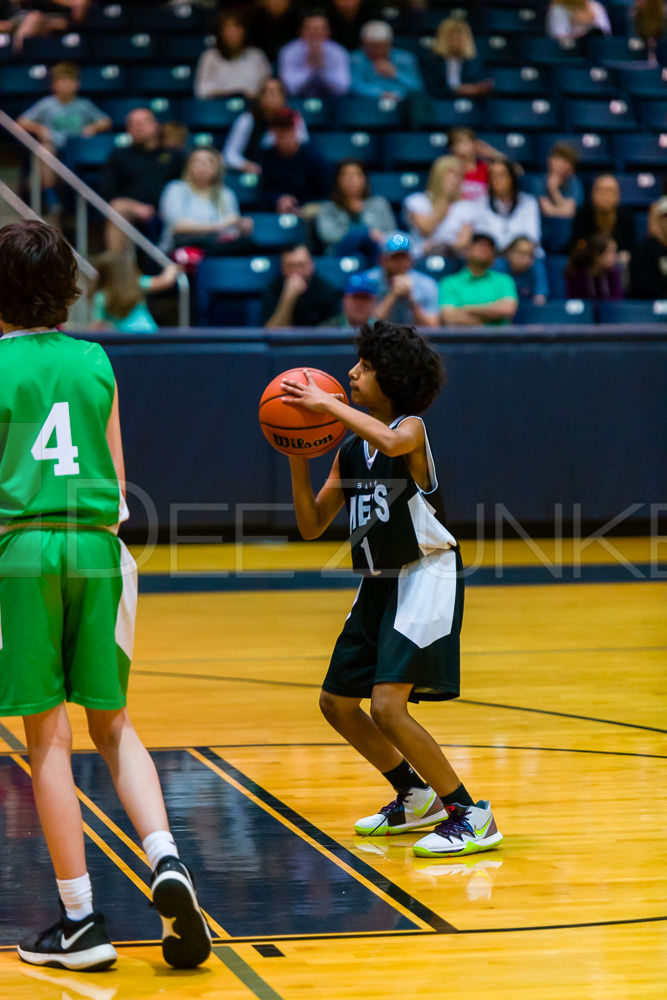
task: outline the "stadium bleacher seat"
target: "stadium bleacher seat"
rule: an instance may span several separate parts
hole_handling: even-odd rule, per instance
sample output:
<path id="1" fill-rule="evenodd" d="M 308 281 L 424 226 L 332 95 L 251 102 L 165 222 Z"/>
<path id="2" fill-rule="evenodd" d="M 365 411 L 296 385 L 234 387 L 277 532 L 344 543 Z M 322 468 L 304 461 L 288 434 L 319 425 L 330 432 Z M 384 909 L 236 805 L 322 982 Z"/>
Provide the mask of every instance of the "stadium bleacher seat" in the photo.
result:
<path id="1" fill-rule="evenodd" d="M 321 130 L 327 130 L 334 127 L 332 107 L 330 102 L 317 97 L 305 97 L 307 98 L 290 99 L 290 106 L 300 112 L 310 132 Z"/>
<path id="2" fill-rule="evenodd" d="M 480 104 L 468 98 L 438 99 L 433 98 L 420 101 L 413 111 L 413 123 L 416 128 L 436 131 L 461 126 L 476 128 L 482 123 L 482 116 Z"/>
<path id="3" fill-rule="evenodd" d="M 110 132 L 88 137 L 73 137 L 68 140 L 62 157 L 65 163 L 74 171 L 81 174 L 88 170 L 103 167 L 110 154 L 118 143 L 119 137 Z"/>
<path id="4" fill-rule="evenodd" d="M 478 133 L 478 137 L 487 142 L 503 156 L 518 162 L 526 169 L 534 169 L 544 166 L 544 157 L 540 156 L 536 144 L 536 135 L 513 130 L 505 132 L 493 132 L 483 131 Z"/>
<path id="5" fill-rule="evenodd" d="M 129 5 L 125 6 L 118 4 L 95 4 L 90 5 L 87 11 L 84 26 L 86 34 L 96 31 L 122 31 L 127 29 L 129 25 Z"/>
<path id="6" fill-rule="evenodd" d="M 163 35 L 159 35 L 157 47 L 160 61 L 169 64 L 190 63 L 193 67 L 207 46 L 207 36 L 200 34 L 182 34 L 169 33 Z"/>
<path id="7" fill-rule="evenodd" d="M 10 97 L 25 96 L 31 100 L 36 100 L 38 96 L 44 95 L 50 91 L 48 68 L 43 64 L 36 64 L 32 65 L 0 65 L 0 95 Z"/>
<path id="8" fill-rule="evenodd" d="M 415 270 L 425 274 L 437 281 L 441 280 L 443 277 L 451 275 L 461 269 L 462 264 L 458 259 L 452 258 L 446 258 L 438 254 L 432 254 L 420 260 L 415 263 Z"/>
<path id="9" fill-rule="evenodd" d="M 152 36 L 144 31 L 133 34 L 100 33 L 96 32 L 87 37 L 87 48 L 88 58 L 95 63 L 99 61 L 101 54 L 106 62 L 133 63 L 137 62 L 154 63 L 156 56 L 156 45 Z"/>
<path id="10" fill-rule="evenodd" d="M 633 168 L 638 169 L 658 169 L 667 170 L 667 131 L 662 134 L 655 135 L 636 133 L 620 134 L 612 136 L 612 145 L 614 157 L 623 169 Z"/>
<path id="11" fill-rule="evenodd" d="M 568 258 L 566 254 L 560 253 L 549 253 L 545 259 L 545 264 L 549 289 L 549 298 L 556 300 L 562 300 L 566 299 L 566 289 L 564 273 Z"/>
<path id="12" fill-rule="evenodd" d="M 602 133 L 589 131 L 577 134 L 560 132 L 536 134 L 535 139 L 540 164 L 544 164 L 551 148 L 558 141 L 566 142 L 577 150 L 581 167 L 585 168 L 608 169 L 612 168 L 614 164 L 610 137 Z"/>
<path id="13" fill-rule="evenodd" d="M 585 132 L 593 126 L 597 132 L 604 131 L 628 131 L 639 127 L 632 106 L 629 102 L 619 98 L 608 100 L 593 100 L 573 98 L 568 98 L 565 102 L 565 115 L 566 127 L 576 132 Z"/>
<path id="14" fill-rule="evenodd" d="M 498 96 L 537 97 L 550 93 L 550 75 L 548 70 L 542 67 L 528 65 L 515 67 L 499 66 L 494 68 L 493 73 L 494 88 L 493 93 Z"/>
<path id="15" fill-rule="evenodd" d="M 667 324 L 667 300 L 646 301 L 630 300 L 624 301 L 601 302 L 598 306 L 598 321 L 602 323 L 626 323 L 630 324 L 662 322 Z"/>
<path id="16" fill-rule="evenodd" d="M 140 3 L 128 3 L 126 7 L 132 29 L 138 32 L 170 32 L 185 35 L 190 32 L 199 31 L 202 27 L 202 21 L 205 14 L 196 4 L 184 3 L 172 5 L 163 4 L 150 6 Z"/>
<path id="17" fill-rule="evenodd" d="M 13 52 L 11 36 L 7 33 L 0 33 L 0 64 L 12 61 L 15 57 Z"/>
<path id="18" fill-rule="evenodd" d="M 267 254 L 277 253 L 296 243 L 305 242 L 307 235 L 306 225 L 304 221 L 294 214 L 278 214 L 270 212 L 253 213 L 254 227 L 252 239 L 258 251 Z"/>
<path id="19" fill-rule="evenodd" d="M 552 217 L 542 217 L 542 246 L 549 256 L 561 254 L 568 250 L 571 238 L 572 230 L 572 219 Z"/>
<path id="20" fill-rule="evenodd" d="M 405 171 L 401 172 L 391 171 L 371 172 L 369 176 L 371 187 L 374 194 L 383 196 L 391 203 L 394 208 L 398 208 L 407 195 L 424 189 L 426 181 L 426 173 L 416 171 Z"/>
<path id="21" fill-rule="evenodd" d="M 25 38 L 22 57 L 31 62 L 39 62 L 56 63 L 62 61 L 72 61 L 78 64 L 85 59 L 87 47 L 85 40 L 81 34 L 73 32 L 59 36 Z"/>
<path id="22" fill-rule="evenodd" d="M 380 99 L 355 97 L 357 98 L 343 98 L 338 101 L 335 108 L 335 124 L 339 129 L 374 130 L 386 130 L 400 128 L 405 120 L 406 110 L 404 102 L 398 102 L 388 98 Z"/>
<path id="23" fill-rule="evenodd" d="M 497 65 L 517 65 L 532 64 L 530 57 L 524 58 L 518 56 L 513 37 L 501 34 L 494 34 L 487 36 L 477 36 L 476 41 L 477 53 L 487 67 L 493 67 Z"/>
<path id="24" fill-rule="evenodd" d="M 313 144 L 329 162 L 333 163 L 348 158 L 355 158 L 366 164 L 377 164 L 382 160 L 379 135 L 363 131 L 353 131 L 351 132 L 320 132 L 314 134 L 312 140 Z"/>
<path id="25" fill-rule="evenodd" d="M 93 97 L 100 95 L 121 95 L 129 91 L 129 77 L 127 68 L 114 64 L 98 66 L 88 65 L 80 68 L 80 91 L 82 95 Z"/>
<path id="26" fill-rule="evenodd" d="M 314 257 L 315 267 L 318 274 L 340 291 L 342 292 L 350 274 L 355 273 L 361 270 L 361 263 L 358 257 L 354 256 L 350 256 L 339 258 L 328 256 L 321 256 L 319 257 Z"/>
<path id="27" fill-rule="evenodd" d="M 199 130 L 218 131 L 228 129 L 240 113 L 244 111 L 246 106 L 243 98 L 237 97 L 220 100 L 200 100 L 196 98 L 182 98 L 181 103 L 181 110 L 182 120 L 193 131 Z"/>
<path id="28" fill-rule="evenodd" d="M 524 131 L 552 129 L 559 128 L 561 124 L 559 112 L 557 104 L 548 97 L 529 99 L 518 99 L 490 98 L 486 103 L 485 112 L 485 120 L 487 128 Z"/>
<path id="29" fill-rule="evenodd" d="M 161 95 L 191 96 L 193 87 L 193 74 L 191 66 L 182 63 L 174 66 L 132 66 L 130 73 L 132 92 L 148 96 Z"/>
<path id="30" fill-rule="evenodd" d="M 547 37 L 535 37 L 524 37 L 516 39 L 516 51 L 520 63 L 545 66 L 585 66 L 587 61 L 581 42 L 568 45 L 562 45 L 554 39 Z"/>
<path id="31" fill-rule="evenodd" d="M 631 208 L 647 207 L 662 195 L 662 186 L 660 176 L 648 170 L 643 170 L 635 173 L 615 174 L 619 184 L 621 196 L 621 203 Z"/>
<path id="32" fill-rule="evenodd" d="M 514 322 L 521 324 L 556 324 L 561 325 L 588 324 L 593 322 L 594 316 L 593 303 L 577 299 L 566 299 L 561 301 L 552 300 L 543 305 L 536 305 L 524 302 L 520 303 Z"/>
<path id="33" fill-rule="evenodd" d="M 196 277 L 196 295 L 198 319 L 201 324 L 211 326 L 234 326 L 259 325 L 261 297 L 266 285 L 276 272 L 278 267 L 277 258 L 259 256 L 236 258 L 232 257 L 222 258 L 209 257 L 202 260 L 198 267 Z"/>
<path id="34" fill-rule="evenodd" d="M 647 67 L 640 63 L 636 66 L 625 67 L 617 69 L 615 73 L 621 88 L 632 98 L 663 98 L 667 89 L 667 78 L 663 75 L 665 71 L 658 67 Z"/>
<path id="35" fill-rule="evenodd" d="M 137 107 L 149 107 L 159 121 L 175 120 L 180 118 L 180 112 L 176 102 L 168 98 L 154 98 L 149 100 L 139 97 L 116 97 L 106 98 L 99 100 L 100 107 L 110 116 L 115 129 L 124 129 L 127 115 Z"/>
<path id="36" fill-rule="evenodd" d="M 447 153 L 448 141 L 446 132 L 437 131 L 435 132 L 389 132 L 383 138 L 383 158 L 386 166 L 392 169 L 407 168 L 423 170 L 428 170 L 436 158 Z"/>
<path id="37" fill-rule="evenodd" d="M 639 111 L 642 127 L 650 130 L 667 132 L 667 99 L 659 100 L 650 99 L 645 99 L 639 103 Z"/>
<path id="38" fill-rule="evenodd" d="M 480 18 L 486 32 L 493 34 L 517 34 L 526 35 L 543 33 L 544 29 L 543 21 L 534 5 L 524 4 L 518 8 L 511 7 L 505 8 L 496 6 L 487 5 L 482 8 Z"/>
<path id="39" fill-rule="evenodd" d="M 615 98 L 619 96 L 619 87 L 614 78 L 612 71 L 603 66 L 571 67 L 557 66 L 552 68 L 552 77 L 555 93 L 570 96 L 577 96 L 584 95 L 588 98 Z"/>
<path id="40" fill-rule="evenodd" d="M 259 206 L 258 187 L 259 183 L 257 174 L 246 173 L 230 172 L 225 175 L 225 184 L 233 190 L 237 196 L 241 208 L 246 211 L 258 210 Z"/>
<path id="41" fill-rule="evenodd" d="M 644 40 L 634 37 L 616 37 L 611 36 L 591 36 L 584 41 L 587 58 L 593 63 L 609 66 L 620 66 L 634 60 L 643 61 L 647 60 L 647 48 Z"/>

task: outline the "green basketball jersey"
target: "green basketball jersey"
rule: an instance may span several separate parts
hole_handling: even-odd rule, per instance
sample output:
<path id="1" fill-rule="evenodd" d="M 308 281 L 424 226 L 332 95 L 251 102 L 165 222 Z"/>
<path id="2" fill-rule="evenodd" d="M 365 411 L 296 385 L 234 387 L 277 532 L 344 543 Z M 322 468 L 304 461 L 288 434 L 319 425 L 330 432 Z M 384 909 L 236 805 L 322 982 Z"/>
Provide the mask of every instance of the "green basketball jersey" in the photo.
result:
<path id="1" fill-rule="evenodd" d="M 97 525 L 113 525 L 120 520 L 121 499 L 120 488 L 106 438 L 106 430 L 113 403 L 115 382 L 112 367 L 100 345 L 75 339 L 58 332 L 8 334 L 0 339 L 0 525 L 29 519 Z"/>

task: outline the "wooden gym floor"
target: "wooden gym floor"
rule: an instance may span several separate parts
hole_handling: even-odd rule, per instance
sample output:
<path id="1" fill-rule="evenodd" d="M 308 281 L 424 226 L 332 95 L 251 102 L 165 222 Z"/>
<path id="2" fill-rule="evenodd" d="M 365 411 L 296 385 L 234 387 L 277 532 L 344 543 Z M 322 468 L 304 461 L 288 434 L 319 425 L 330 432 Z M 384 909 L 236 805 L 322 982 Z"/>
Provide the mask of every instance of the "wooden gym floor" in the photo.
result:
<path id="1" fill-rule="evenodd" d="M 176 552 L 139 553 L 142 575 L 130 704 L 136 726 L 155 755 L 180 852 L 192 865 L 215 938 L 214 955 L 193 973 L 169 970 L 161 961 L 158 918 L 148 905 L 148 869 L 86 734 L 81 711 L 73 706 L 76 780 L 80 790 L 96 899 L 120 948 L 118 964 L 106 973 L 77 974 L 22 965 L 12 947 L 28 927 L 43 926 L 56 916 L 55 888 L 34 810 L 19 719 L 0 722 L 0 838 L 0 997 L 34 1000 L 139 1000 L 170 997 L 236 1000 L 357 1000 L 386 995 L 420 998 L 476 994 L 504 1000 L 661 1000 L 667 995 L 666 794 L 667 566 L 655 540 L 615 539 L 612 545 L 566 546 L 561 553 L 552 543 L 461 546 L 471 568 L 464 625 L 462 699 L 415 708 L 416 716 L 436 735 L 474 796 L 490 798 L 504 839 L 500 850 L 451 861 L 413 858 L 414 835 L 374 840 L 354 836 L 352 822 L 392 798 L 389 787 L 329 729 L 317 711 L 317 693 L 329 652 L 355 592 L 334 544 L 230 547 L 183 546 Z"/>

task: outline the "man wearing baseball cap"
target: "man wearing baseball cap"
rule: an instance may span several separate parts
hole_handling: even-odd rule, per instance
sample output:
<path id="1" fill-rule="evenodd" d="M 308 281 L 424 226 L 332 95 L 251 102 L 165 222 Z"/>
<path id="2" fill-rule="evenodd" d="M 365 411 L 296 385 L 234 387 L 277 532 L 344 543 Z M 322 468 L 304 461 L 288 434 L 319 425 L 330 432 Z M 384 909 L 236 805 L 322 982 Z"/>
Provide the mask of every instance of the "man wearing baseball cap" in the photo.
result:
<path id="1" fill-rule="evenodd" d="M 642 299 L 667 299 L 667 194 L 652 205 L 649 214 L 649 233 L 636 247 L 630 261 L 630 293 L 633 298 Z"/>
<path id="2" fill-rule="evenodd" d="M 409 235 L 402 232 L 395 232 L 386 239 L 379 265 L 365 273 L 377 283 L 380 300 L 374 311 L 375 319 L 388 319 L 392 322 L 418 326 L 438 326 L 438 286 L 432 278 L 413 269 L 413 260 Z"/>
<path id="3" fill-rule="evenodd" d="M 376 281 L 369 277 L 368 273 L 354 273 L 349 276 L 344 288 L 342 302 L 342 311 L 340 316 L 330 325 L 343 328 L 358 328 L 375 318 L 378 288 Z"/>
<path id="4" fill-rule="evenodd" d="M 455 326 L 472 326 L 508 323 L 513 319 L 518 307 L 518 296 L 515 283 L 511 276 L 493 269 L 496 247 L 493 237 L 486 233 L 473 233 L 471 244 L 467 251 L 467 265 L 455 274 L 443 278 L 439 284 L 439 301 L 441 308 L 441 318 L 444 324 Z"/>

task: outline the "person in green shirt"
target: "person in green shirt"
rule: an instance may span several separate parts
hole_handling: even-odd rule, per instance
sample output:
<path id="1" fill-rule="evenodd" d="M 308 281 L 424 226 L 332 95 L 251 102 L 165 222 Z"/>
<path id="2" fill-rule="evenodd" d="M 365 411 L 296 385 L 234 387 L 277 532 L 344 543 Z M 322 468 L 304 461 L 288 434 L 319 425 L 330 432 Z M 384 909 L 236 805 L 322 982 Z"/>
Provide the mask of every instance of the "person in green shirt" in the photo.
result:
<path id="1" fill-rule="evenodd" d="M 58 330 L 79 293 L 77 265 L 71 248 L 57 229 L 32 219 L 0 228 L 0 608 L 0 716 L 22 716 L 37 809 L 56 877 L 61 914 L 55 925 L 24 938 L 17 950 L 26 963 L 90 971 L 108 968 L 117 958 L 101 913 L 94 910 L 92 888 L 85 857 L 82 817 L 71 767 L 72 732 L 66 708 L 68 700 L 84 706 L 91 738 L 107 764 L 121 803 L 137 832 L 153 873 L 151 887 L 154 906 L 163 919 L 163 955 L 169 964 L 186 969 L 200 964 L 210 955 L 210 937 L 187 867 L 181 862 L 169 826 L 157 770 L 128 717 L 126 700 L 137 596 L 137 566 L 116 532 L 127 514 L 117 388 L 110 361 L 100 345 L 72 338 Z"/>
<path id="2" fill-rule="evenodd" d="M 467 254 L 467 265 L 458 272 L 442 279 L 439 284 L 439 302 L 441 323 L 450 326 L 472 326 L 509 323 L 513 319 L 518 307 L 518 297 L 515 283 L 509 275 L 500 273 L 492 269 L 496 251 L 495 243 L 492 237 L 483 233 L 475 233 Z"/>

